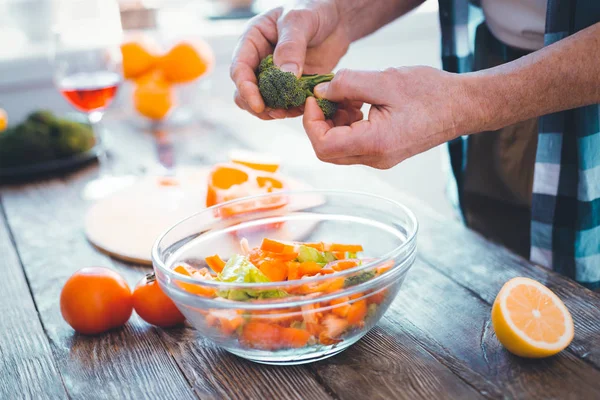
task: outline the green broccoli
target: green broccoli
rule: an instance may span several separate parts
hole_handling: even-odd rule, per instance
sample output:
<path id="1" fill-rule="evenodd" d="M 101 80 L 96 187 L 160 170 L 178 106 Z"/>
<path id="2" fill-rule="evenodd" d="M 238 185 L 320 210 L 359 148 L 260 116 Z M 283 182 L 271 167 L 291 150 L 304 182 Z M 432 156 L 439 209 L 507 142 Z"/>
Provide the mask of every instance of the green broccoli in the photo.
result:
<path id="1" fill-rule="evenodd" d="M 42 110 L 31 114 L 20 124 L 10 128 L 0 135 L 0 167 L 14 167 L 45 162 L 66 157 L 89 150 L 95 143 L 94 135 L 90 127 L 80 123 L 65 119 L 55 117 L 51 112 Z"/>
<path id="2" fill-rule="evenodd" d="M 346 278 L 344 282 L 344 287 L 349 287 L 357 285 L 366 282 L 375 277 L 375 271 L 370 270 L 372 271 L 365 271 L 360 274 L 351 276 Z"/>
<path id="3" fill-rule="evenodd" d="M 303 75 L 298 79 L 293 73 L 281 71 L 273 62 L 273 56 L 269 55 L 261 61 L 258 70 L 258 82 L 259 90 L 263 99 L 268 107 L 276 109 L 286 109 L 303 105 L 308 97 L 314 97 L 314 87 L 321 83 L 331 81 L 335 74 L 323 74 Z M 323 99 L 318 99 L 317 101 L 326 118 L 331 118 L 337 109 L 337 105 L 330 101 Z"/>

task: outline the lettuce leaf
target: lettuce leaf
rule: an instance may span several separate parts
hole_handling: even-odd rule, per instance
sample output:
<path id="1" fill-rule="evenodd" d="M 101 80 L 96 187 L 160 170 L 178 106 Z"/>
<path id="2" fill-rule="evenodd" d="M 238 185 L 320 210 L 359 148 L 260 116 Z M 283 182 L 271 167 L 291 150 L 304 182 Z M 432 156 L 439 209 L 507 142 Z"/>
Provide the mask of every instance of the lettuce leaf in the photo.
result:
<path id="1" fill-rule="evenodd" d="M 221 272 L 217 275 L 217 280 L 221 282 L 238 283 L 265 283 L 270 282 L 267 276 L 262 273 L 258 268 L 251 263 L 247 257 L 240 255 L 235 255 L 230 258 Z M 284 297 L 288 295 L 285 291 L 278 289 L 257 290 L 255 289 L 232 289 L 230 290 L 218 290 L 217 295 L 231 300 L 244 301 L 254 299 L 263 299 Z"/>

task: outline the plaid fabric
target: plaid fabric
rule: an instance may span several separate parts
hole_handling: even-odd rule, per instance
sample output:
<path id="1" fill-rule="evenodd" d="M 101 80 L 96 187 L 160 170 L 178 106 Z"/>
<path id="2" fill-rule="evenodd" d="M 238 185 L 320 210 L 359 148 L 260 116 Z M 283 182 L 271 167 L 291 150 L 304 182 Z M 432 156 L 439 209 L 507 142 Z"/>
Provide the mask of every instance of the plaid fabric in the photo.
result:
<path id="1" fill-rule="evenodd" d="M 540 118 L 532 203 L 531 240 L 531 261 L 556 270 L 590 288 L 600 288 L 600 105 L 593 105 L 544 116 Z M 468 30 L 463 28 L 469 20 L 467 0 L 439 0 L 440 19 L 442 35 L 442 54 L 443 68 L 451 72 L 462 73 L 471 71 L 471 53 L 455 42 L 461 41 L 465 47 L 469 45 Z M 600 0 L 548 0 L 545 45 L 551 44 L 600 21 Z M 458 139 L 448 144 L 452 167 L 460 195 L 465 156 L 465 141 Z"/>

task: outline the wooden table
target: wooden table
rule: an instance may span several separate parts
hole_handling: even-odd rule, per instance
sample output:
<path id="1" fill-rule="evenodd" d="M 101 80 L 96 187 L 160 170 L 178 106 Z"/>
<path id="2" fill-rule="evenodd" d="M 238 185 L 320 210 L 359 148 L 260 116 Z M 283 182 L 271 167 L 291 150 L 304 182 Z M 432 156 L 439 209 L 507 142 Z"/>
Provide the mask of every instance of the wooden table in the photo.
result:
<path id="1" fill-rule="evenodd" d="M 600 399 L 600 295 L 541 267 L 536 266 L 442 216 L 377 179 L 367 167 L 338 167 L 317 162 L 307 139 L 279 122 L 262 122 L 215 100 L 210 115 L 182 129 L 172 129 L 171 136 L 180 163 L 208 164 L 226 160 L 227 150 L 234 146 L 286 154 L 284 172 L 302 178 L 317 187 L 360 189 L 400 200 L 414 210 L 420 222 L 418 258 L 393 305 L 375 329 L 355 345 L 339 355 L 318 363 L 292 367 L 272 367 L 247 362 L 214 347 L 189 327 L 170 330 L 154 329 L 135 316 L 124 328 L 95 338 L 76 335 L 60 316 L 58 296 L 66 279 L 79 268 L 94 265 L 109 266 L 121 272 L 132 286 L 149 268 L 123 264 L 97 252 L 85 239 L 82 228 L 84 212 L 89 205 L 78 196 L 84 184 L 97 173 L 93 165 L 65 176 L 22 184 L 0 185 L 0 270 L 4 273 L 0 282 L 0 399 L 31 398 L 144 399 L 230 398 L 247 399 L 274 399 L 523 398 Z M 511 355 L 498 343 L 490 323 L 490 306 L 503 283 L 515 276 L 529 276 L 549 286 L 566 304 L 575 319 L 575 339 L 568 349 L 554 357 L 541 360 L 524 360 Z M 126 117 L 114 117 L 105 124 L 112 132 L 114 157 L 121 171 L 151 166 L 155 158 L 152 136 L 134 128 Z"/>

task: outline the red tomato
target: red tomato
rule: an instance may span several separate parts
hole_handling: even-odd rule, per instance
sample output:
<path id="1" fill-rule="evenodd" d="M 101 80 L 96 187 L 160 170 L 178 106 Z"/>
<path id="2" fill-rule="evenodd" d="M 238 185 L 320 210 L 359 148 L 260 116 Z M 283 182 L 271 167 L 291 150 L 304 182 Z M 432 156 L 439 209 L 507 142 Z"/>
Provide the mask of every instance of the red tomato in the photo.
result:
<path id="1" fill-rule="evenodd" d="M 125 280 L 116 272 L 110 269 L 102 267 L 90 267 L 79 270 L 68 279 L 62 290 L 60 298 L 60 306 L 62 315 L 66 322 L 77 332 L 88 335 L 95 335 L 124 325 L 130 317 L 133 309 L 131 291 Z"/>
<path id="2" fill-rule="evenodd" d="M 161 289 L 153 274 L 149 274 L 139 281 L 134 290 L 133 297 L 133 305 L 136 312 L 142 319 L 151 324 L 162 327 L 170 327 L 182 324 L 186 319 L 173 302 Z"/>

